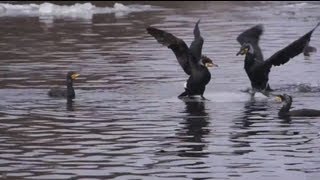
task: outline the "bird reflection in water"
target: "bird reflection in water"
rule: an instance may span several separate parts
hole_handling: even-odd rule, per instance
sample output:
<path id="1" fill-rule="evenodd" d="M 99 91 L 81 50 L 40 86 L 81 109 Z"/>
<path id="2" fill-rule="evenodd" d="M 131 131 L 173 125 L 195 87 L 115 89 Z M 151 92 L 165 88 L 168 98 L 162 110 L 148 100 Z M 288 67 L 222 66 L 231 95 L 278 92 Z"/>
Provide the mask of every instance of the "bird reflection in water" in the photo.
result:
<path id="1" fill-rule="evenodd" d="M 66 107 L 67 111 L 74 111 L 73 103 L 74 103 L 72 99 L 67 99 L 67 102 Z"/>
<path id="2" fill-rule="evenodd" d="M 268 101 L 257 101 L 252 98 L 252 99 L 245 103 L 244 109 L 243 111 L 243 115 L 238 118 L 234 120 L 234 124 L 231 128 L 233 129 L 233 133 L 230 134 L 230 140 L 233 144 L 234 143 L 231 148 L 235 150 L 232 153 L 235 155 L 241 155 L 249 153 L 255 151 L 251 148 L 250 143 L 250 136 L 252 136 L 265 132 L 262 130 L 253 130 L 257 128 L 251 128 L 253 124 L 263 122 L 267 119 L 268 114 L 267 114 L 269 106 L 268 105 Z"/>
<path id="3" fill-rule="evenodd" d="M 183 128 L 179 130 L 178 137 L 183 141 L 181 145 L 177 147 L 184 150 L 179 151 L 178 155 L 180 156 L 187 157 L 202 157 L 209 153 L 206 153 L 202 152 L 205 146 L 206 146 L 206 142 L 204 142 L 203 137 L 209 133 L 210 132 L 208 128 L 207 127 L 209 123 L 208 124 L 209 117 L 205 110 L 205 102 L 203 101 L 185 101 L 186 107 L 184 113 L 186 113 L 186 117 L 184 117 L 184 121 L 182 122 L 183 126 Z"/>
<path id="4" fill-rule="evenodd" d="M 253 98 L 246 102 L 244 107 L 243 116 L 240 118 L 242 123 L 242 128 L 247 128 L 254 124 L 254 120 L 259 119 L 264 119 L 266 118 L 268 114 L 265 112 L 268 112 L 268 102 L 267 100 L 259 101 L 260 100 L 256 101 L 253 96 Z"/>

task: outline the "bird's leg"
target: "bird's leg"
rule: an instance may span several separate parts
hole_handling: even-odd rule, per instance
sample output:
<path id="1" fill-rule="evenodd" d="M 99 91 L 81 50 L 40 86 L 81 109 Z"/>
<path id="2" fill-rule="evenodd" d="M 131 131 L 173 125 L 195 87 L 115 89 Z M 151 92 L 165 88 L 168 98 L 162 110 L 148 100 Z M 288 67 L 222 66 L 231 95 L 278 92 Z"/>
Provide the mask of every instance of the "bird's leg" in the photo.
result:
<path id="1" fill-rule="evenodd" d="M 179 95 L 178 98 L 181 99 L 189 94 L 187 93 L 189 92 L 185 91 Z"/>
<path id="2" fill-rule="evenodd" d="M 270 83 L 267 83 L 266 90 L 269 91 L 274 91 L 273 88 L 272 90 L 269 84 Z"/>
<path id="3" fill-rule="evenodd" d="M 261 91 L 260 92 L 267 97 L 269 97 L 269 91 L 263 90 Z"/>
<path id="4" fill-rule="evenodd" d="M 209 99 L 207 99 L 202 95 L 201 94 L 201 99 L 204 100 L 209 101 Z"/>
<path id="5" fill-rule="evenodd" d="M 251 96 L 251 97 L 255 97 L 254 96 L 257 90 L 254 88 L 253 87 L 251 92 L 250 90 L 249 92 Z"/>
<path id="6" fill-rule="evenodd" d="M 244 89 L 244 92 L 250 93 L 252 89 L 248 87 L 245 91 Z"/>
<path id="7" fill-rule="evenodd" d="M 266 89 L 261 90 L 260 92 L 264 95 L 268 97 L 269 97 L 270 93 L 269 95 L 270 91 L 273 91 L 270 87 L 268 83 L 267 84 L 265 88 Z"/>

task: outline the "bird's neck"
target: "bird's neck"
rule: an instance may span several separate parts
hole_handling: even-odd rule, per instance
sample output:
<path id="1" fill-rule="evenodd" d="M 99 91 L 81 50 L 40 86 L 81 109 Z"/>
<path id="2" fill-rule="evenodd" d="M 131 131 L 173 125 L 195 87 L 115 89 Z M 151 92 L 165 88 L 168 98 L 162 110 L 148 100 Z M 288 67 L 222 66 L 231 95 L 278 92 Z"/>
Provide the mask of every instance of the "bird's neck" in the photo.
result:
<path id="1" fill-rule="evenodd" d="M 254 64 L 255 60 L 255 55 L 250 53 L 247 53 L 245 56 L 245 65 L 249 66 Z"/>
<path id="2" fill-rule="evenodd" d="M 247 73 L 251 71 L 253 69 L 251 69 L 255 64 L 256 63 L 255 59 L 255 55 L 253 54 L 247 53 L 245 56 L 244 64 L 244 68 L 247 72 Z"/>
<path id="3" fill-rule="evenodd" d="M 289 111 L 291 107 L 292 102 L 293 101 L 289 100 L 285 102 L 284 103 L 278 114 L 280 115 L 284 115 L 289 112 Z"/>
<path id="4" fill-rule="evenodd" d="M 75 98 L 75 94 L 73 86 L 73 81 L 68 79 L 67 82 L 67 98 L 74 99 Z"/>

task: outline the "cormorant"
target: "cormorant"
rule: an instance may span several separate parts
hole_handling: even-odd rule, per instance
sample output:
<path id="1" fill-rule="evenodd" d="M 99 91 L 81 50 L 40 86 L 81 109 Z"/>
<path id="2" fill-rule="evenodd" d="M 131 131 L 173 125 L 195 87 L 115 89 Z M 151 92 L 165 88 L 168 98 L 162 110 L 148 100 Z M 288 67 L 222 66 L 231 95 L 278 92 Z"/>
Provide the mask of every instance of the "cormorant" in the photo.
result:
<path id="1" fill-rule="evenodd" d="M 166 46 L 171 49 L 174 53 L 179 63 L 183 69 L 186 74 L 190 76 L 186 83 L 185 87 L 185 91 L 178 96 L 178 98 L 188 97 L 196 95 L 200 95 L 202 99 L 206 99 L 203 96 L 206 86 L 209 82 L 211 78 L 211 75 L 207 67 L 217 66 L 211 59 L 206 56 L 202 55 L 202 48 L 204 40 L 201 36 L 198 24 L 199 24 L 200 20 L 198 20 L 195 26 L 194 31 L 194 39 L 189 48 L 184 41 L 165 31 L 152 27 L 147 27 L 147 32 L 151 35 L 161 44 Z"/>
<path id="2" fill-rule="evenodd" d="M 253 92 L 259 91 L 266 95 L 269 95 L 269 92 L 272 91 L 268 83 L 269 77 L 269 73 L 272 65 L 279 66 L 288 62 L 292 58 L 298 55 L 303 52 L 309 43 L 311 36 L 313 32 L 320 24 L 320 22 L 316 27 L 301 37 L 284 48 L 280 50 L 264 61 L 264 59 L 260 48 L 258 44 L 259 43 L 259 39 L 263 32 L 263 26 L 260 24 L 248 29 L 240 34 L 237 38 L 237 40 L 241 45 L 240 51 L 237 54 L 245 55 L 244 68 L 251 82 Z"/>
<path id="3" fill-rule="evenodd" d="M 75 97 L 75 92 L 73 86 L 73 80 L 74 80 L 81 74 L 79 74 L 75 72 L 71 71 L 67 73 L 66 79 L 66 83 L 67 89 L 63 88 L 53 88 L 49 90 L 48 95 L 51 97 L 63 97 L 69 99 L 74 99 Z"/>
<path id="4" fill-rule="evenodd" d="M 286 94 L 282 94 L 284 95 L 277 95 L 276 98 L 278 100 L 281 102 L 283 102 L 283 106 L 282 107 L 279 111 L 278 114 L 280 117 L 291 116 L 306 116 L 310 117 L 315 116 L 320 116 L 320 110 L 310 109 L 304 109 L 294 110 L 290 111 L 291 106 L 292 102 L 292 97 Z"/>

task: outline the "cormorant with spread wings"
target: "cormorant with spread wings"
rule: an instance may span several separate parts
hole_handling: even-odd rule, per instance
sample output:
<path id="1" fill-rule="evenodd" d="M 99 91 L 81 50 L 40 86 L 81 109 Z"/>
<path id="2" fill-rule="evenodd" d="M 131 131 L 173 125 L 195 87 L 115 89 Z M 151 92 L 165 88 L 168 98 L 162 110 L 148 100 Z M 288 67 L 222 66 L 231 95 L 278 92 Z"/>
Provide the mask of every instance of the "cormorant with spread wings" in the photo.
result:
<path id="1" fill-rule="evenodd" d="M 310 41 L 311 36 L 313 32 L 320 24 L 320 22 L 317 26 L 307 33 L 284 48 L 278 51 L 266 60 L 264 60 L 261 50 L 259 46 L 259 39 L 263 32 L 263 26 L 260 24 L 248 29 L 240 34 L 237 39 L 241 46 L 240 50 L 236 55 L 245 55 L 244 68 L 251 82 L 253 92 L 259 91 L 267 95 L 272 91 L 268 83 L 269 77 L 269 73 L 272 66 L 279 66 L 288 62 L 292 58 L 298 55 L 303 52 L 308 45 Z"/>
<path id="2" fill-rule="evenodd" d="M 213 63 L 211 59 L 203 55 L 202 54 L 202 47 L 204 41 L 200 34 L 199 25 L 200 19 L 196 24 L 194 30 L 194 39 L 189 48 L 184 41 L 165 31 L 152 27 L 147 27 L 147 32 L 151 35 L 161 44 L 171 49 L 174 53 L 179 63 L 183 69 L 186 74 L 189 75 L 189 79 L 188 79 L 185 87 L 185 91 L 178 96 L 179 98 L 188 97 L 196 95 L 200 95 L 204 99 L 203 95 L 205 90 L 206 85 L 208 84 L 211 78 L 211 75 L 207 67 L 218 66 Z"/>

